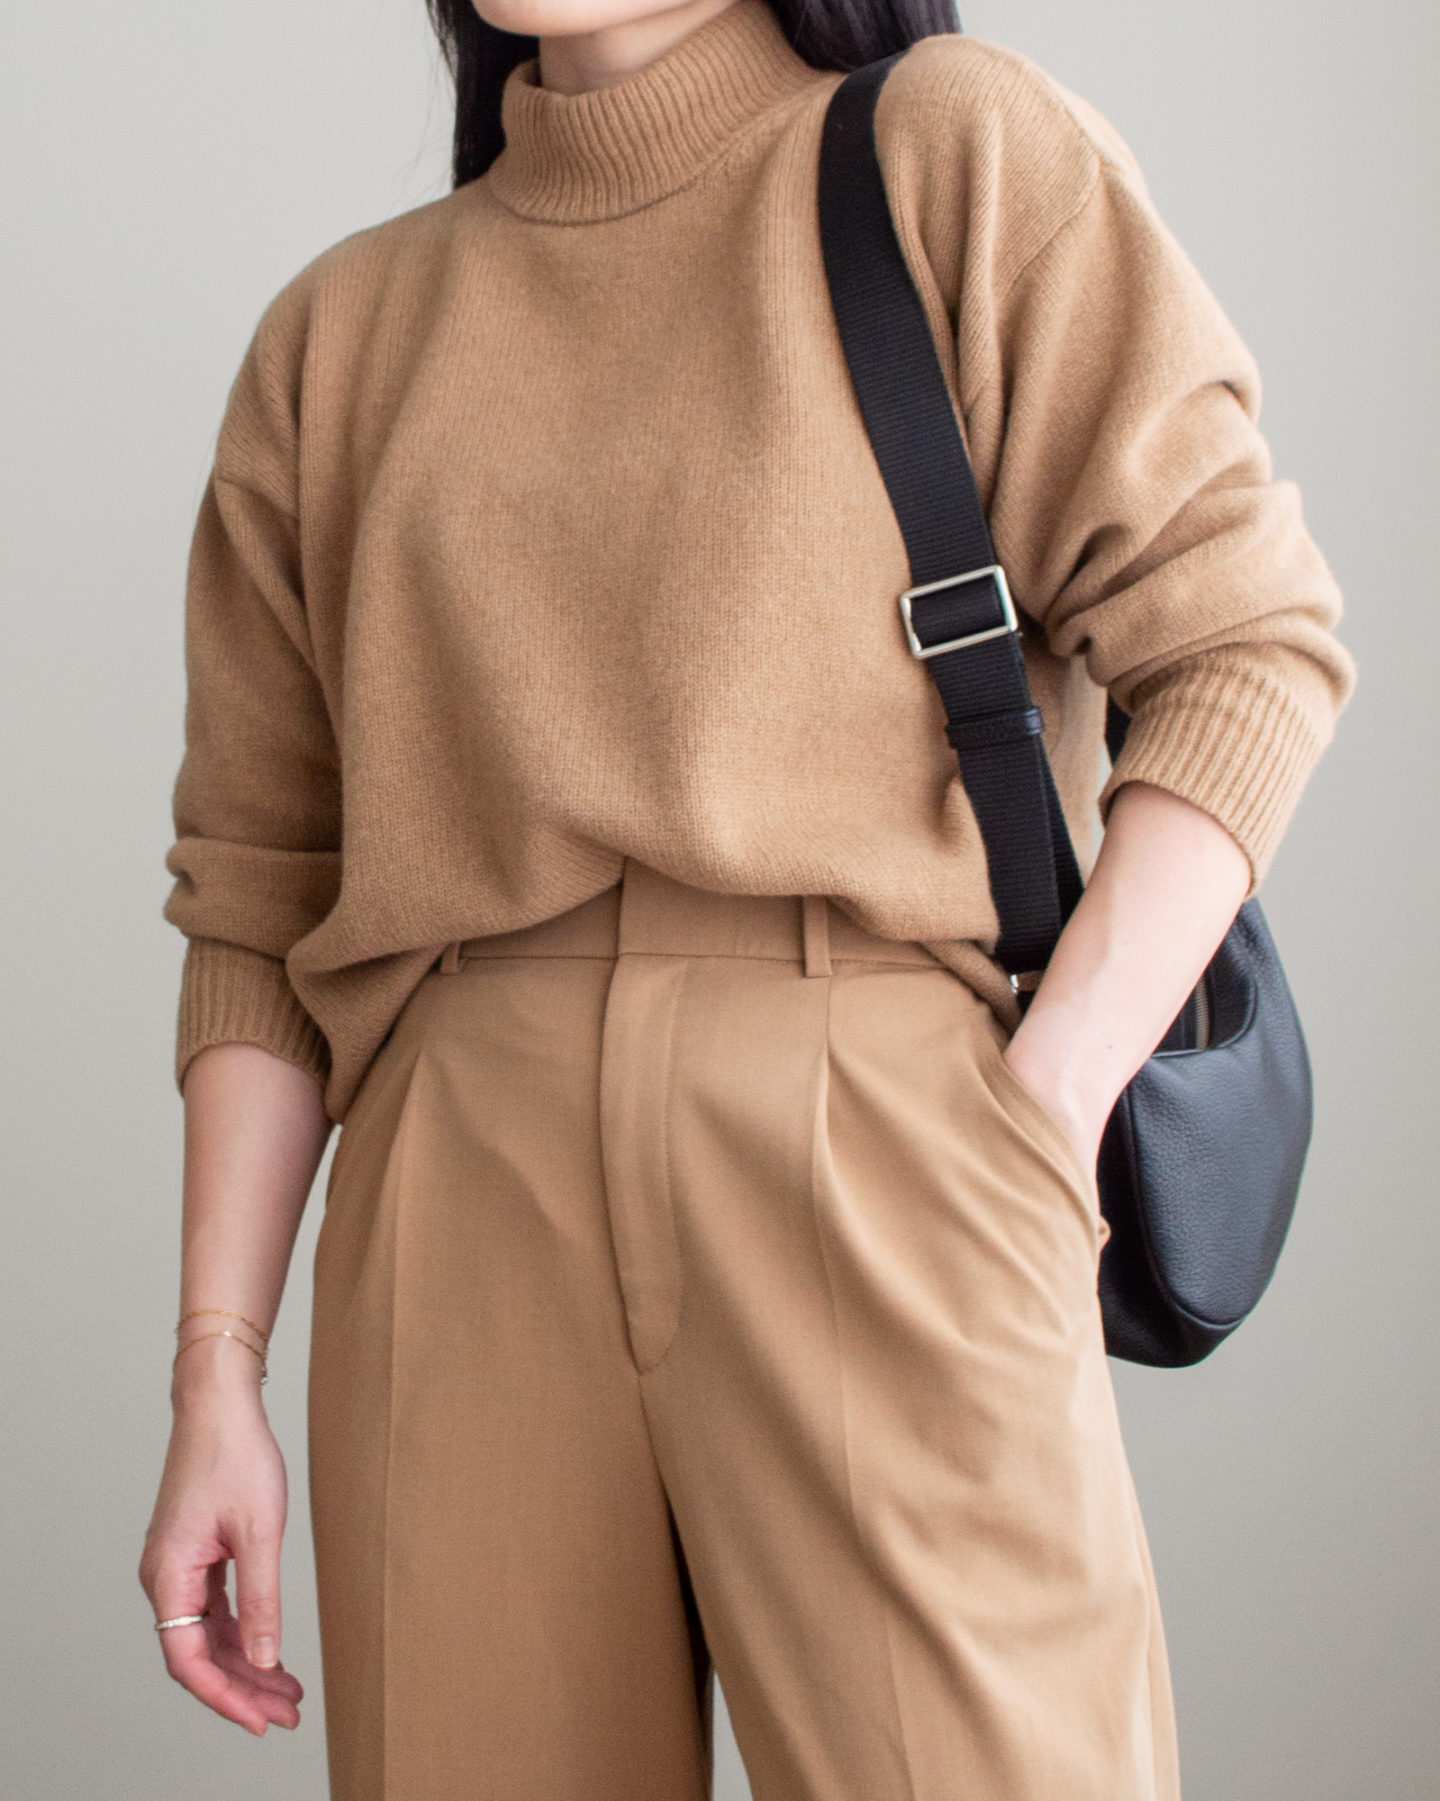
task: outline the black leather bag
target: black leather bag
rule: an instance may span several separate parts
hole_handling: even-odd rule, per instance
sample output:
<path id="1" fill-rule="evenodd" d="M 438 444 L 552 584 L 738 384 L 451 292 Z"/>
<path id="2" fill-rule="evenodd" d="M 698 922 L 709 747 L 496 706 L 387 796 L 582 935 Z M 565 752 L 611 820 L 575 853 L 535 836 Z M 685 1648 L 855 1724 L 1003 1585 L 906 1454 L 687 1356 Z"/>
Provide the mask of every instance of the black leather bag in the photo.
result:
<path id="1" fill-rule="evenodd" d="M 818 191 L 822 251 L 835 314 L 861 413 L 905 541 L 914 585 L 899 598 L 907 643 L 934 678 L 986 852 L 1000 933 L 995 955 L 1015 984 L 1042 971 L 1081 892 L 1080 874 L 1051 774 L 1024 666 L 1022 628 L 997 559 L 927 319 L 894 228 L 873 134 L 875 101 L 898 53 L 846 75 L 831 98 L 823 128 Z M 1123 1092 L 1106 1127 L 1097 1169 L 1101 1206 L 1111 1232 L 1100 1258 L 1099 1291 L 1107 1349 L 1120 1358 L 1160 1367 L 1193 1364 L 1214 1349 L 1252 1310 L 1270 1280 L 1293 1212 L 1313 1119 L 1310 1068 L 1296 1011 L 1259 905 L 1246 901 L 1200 983 L 1159 1047 Z M 1117 757 L 1127 721 L 1111 704 L 1106 742 Z"/>

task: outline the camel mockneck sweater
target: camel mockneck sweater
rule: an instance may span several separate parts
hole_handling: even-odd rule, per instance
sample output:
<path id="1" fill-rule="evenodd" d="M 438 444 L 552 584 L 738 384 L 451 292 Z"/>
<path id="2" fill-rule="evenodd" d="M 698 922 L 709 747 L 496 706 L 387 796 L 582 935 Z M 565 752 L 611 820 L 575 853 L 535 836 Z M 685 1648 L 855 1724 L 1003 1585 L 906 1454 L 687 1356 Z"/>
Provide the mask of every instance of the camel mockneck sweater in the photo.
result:
<path id="1" fill-rule="evenodd" d="M 187 613 L 187 749 L 176 787 L 169 918 L 188 936 L 176 1073 L 207 1043 L 249 1040 L 314 1072 L 338 1120 L 404 1001 L 447 943 L 543 921 L 614 884 L 628 855 L 693 885 L 737 893 L 823 893 L 871 932 L 924 941 L 1006 1012 L 983 852 L 925 667 L 906 653 L 895 598 L 910 580 L 903 544 L 857 410 L 828 299 L 817 236 L 815 180 L 823 113 L 840 75 L 813 69 L 794 52 L 764 0 L 739 0 L 626 81 L 574 97 L 541 88 L 533 59 L 503 89 L 504 151 L 485 176 L 445 199 L 342 242 L 306 268 L 268 308 L 233 388 L 193 543 Z M 1074 837 L 1088 849 L 1096 812 L 1105 688 L 1135 715 L 1128 745 L 1103 794 L 1137 778 L 1181 794 L 1225 824 L 1261 876 L 1353 678 L 1333 631 L 1340 601 L 1289 485 L 1272 480 L 1251 358 L 1155 212 L 1126 149 L 1090 110 L 1009 50 L 947 34 L 913 46 L 883 88 L 876 128 L 903 245 L 921 287 L 1026 632 L 1032 682 Z"/>

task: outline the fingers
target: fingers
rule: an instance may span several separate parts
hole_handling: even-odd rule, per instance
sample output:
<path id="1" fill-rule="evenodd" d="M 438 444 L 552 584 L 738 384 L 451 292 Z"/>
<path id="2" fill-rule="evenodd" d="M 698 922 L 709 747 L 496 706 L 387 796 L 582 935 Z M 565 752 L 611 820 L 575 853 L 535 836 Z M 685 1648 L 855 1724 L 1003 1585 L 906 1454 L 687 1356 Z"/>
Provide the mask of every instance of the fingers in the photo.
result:
<path id="1" fill-rule="evenodd" d="M 271 1668 L 259 1668 L 250 1663 L 242 1649 L 239 1624 L 232 1613 L 222 1583 L 218 1596 L 209 1605 L 209 1621 L 212 1656 L 217 1663 L 236 1680 L 256 1691 L 278 1696 L 293 1706 L 303 1698 L 304 1690 L 297 1678 L 278 1663 Z"/>
<path id="2" fill-rule="evenodd" d="M 239 1649 L 222 1647 L 215 1652 L 213 1660 L 227 1677 L 266 1710 L 270 1718 L 278 1723 L 292 1725 L 298 1722 L 298 1705 L 305 1691 L 294 1675 L 278 1665 L 272 1669 L 255 1669 Z"/>
<path id="3" fill-rule="evenodd" d="M 278 1667 L 254 1669 L 239 1648 L 238 1635 L 225 1590 L 226 1562 L 219 1561 L 202 1570 L 160 1570 L 151 1596 L 161 1619 L 205 1611 L 204 1622 L 169 1629 L 159 1635 L 167 1669 L 172 1678 L 206 1706 L 259 1737 L 272 1723 L 291 1729 L 299 1724 L 298 1702 L 304 1693 L 296 1679 Z"/>
<path id="4" fill-rule="evenodd" d="M 257 1735 L 263 1735 L 269 1722 L 268 1712 L 259 1700 L 214 1661 L 212 1641 L 213 1621 L 208 1617 L 200 1623 L 171 1628 L 159 1634 L 167 1670 L 171 1677 L 191 1694 L 218 1713 Z M 205 1570 L 164 1567 L 159 1571 L 152 1596 L 161 1619 L 203 1612 L 215 1594 L 215 1567 L 218 1571 L 223 1593 L 224 1564 Z"/>
<path id="5" fill-rule="evenodd" d="M 301 1686 L 279 1663 L 280 1618 L 279 1561 L 286 1507 L 283 1462 L 262 1415 L 228 1420 L 201 1414 L 177 1421 L 141 1563 L 141 1579 L 158 1619 L 204 1614 L 203 1622 L 172 1628 L 159 1635 L 168 1673 L 206 1706 L 259 1736 L 272 1724 L 297 1726 Z M 226 1577 L 231 1560 L 236 1564 L 236 1612 L 226 1594 Z"/>

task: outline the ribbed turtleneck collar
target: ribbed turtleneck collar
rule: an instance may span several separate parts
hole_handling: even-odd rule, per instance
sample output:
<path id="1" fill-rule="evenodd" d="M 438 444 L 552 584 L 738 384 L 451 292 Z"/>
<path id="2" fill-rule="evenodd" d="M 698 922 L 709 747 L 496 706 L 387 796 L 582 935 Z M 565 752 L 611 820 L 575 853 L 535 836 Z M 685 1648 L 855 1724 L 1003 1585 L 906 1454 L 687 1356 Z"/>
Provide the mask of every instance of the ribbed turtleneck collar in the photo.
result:
<path id="1" fill-rule="evenodd" d="M 537 220 L 571 223 L 608 218 L 638 209 L 686 185 L 721 152 L 739 129 L 770 106 L 822 77 L 790 45 L 768 0 L 730 0 L 730 4 L 637 72 L 617 83 L 571 96 L 540 87 L 538 56 L 512 69 L 501 94 L 505 147 L 487 174 L 492 194 L 513 211 Z"/>

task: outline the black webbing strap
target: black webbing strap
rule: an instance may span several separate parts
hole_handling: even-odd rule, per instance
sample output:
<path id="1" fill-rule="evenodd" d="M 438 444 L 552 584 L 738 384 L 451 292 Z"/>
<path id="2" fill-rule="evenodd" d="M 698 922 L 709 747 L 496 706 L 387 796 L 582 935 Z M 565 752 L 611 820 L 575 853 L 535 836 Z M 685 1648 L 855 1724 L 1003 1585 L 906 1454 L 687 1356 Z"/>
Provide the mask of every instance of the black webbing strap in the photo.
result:
<path id="1" fill-rule="evenodd" d="M 823 127 L 818 194 L 822 250 L 834 311 L 862 417 L 905 542 L 911 571 L 910 638 L 912 651 L 993 634 L 925 658 L 940 695 L 965 788 L 986 850 L 991 894 L 1001 926 L 996 958 L 1011 975 L 1042 970 L 1081 891 L 1080 875 L 1040 735 L 1042 721 L 1030 695 L 1018 630 L 929 325 L 894 227 L 874 139 L 874 110 L 884 80 L 903 51 L 848 74 L 830 100 Z M 979 572 L 976 578 L 917 596 L 915 587 Z"/>

